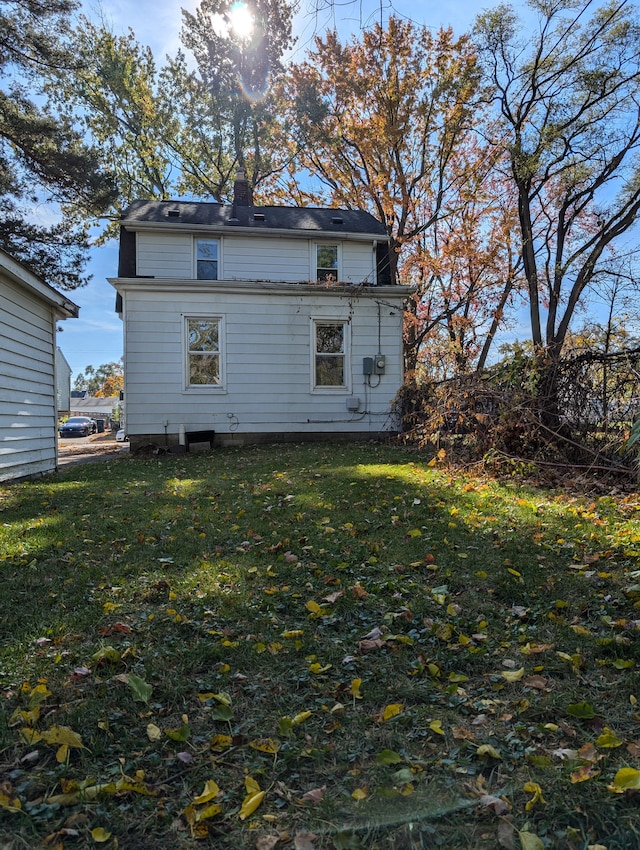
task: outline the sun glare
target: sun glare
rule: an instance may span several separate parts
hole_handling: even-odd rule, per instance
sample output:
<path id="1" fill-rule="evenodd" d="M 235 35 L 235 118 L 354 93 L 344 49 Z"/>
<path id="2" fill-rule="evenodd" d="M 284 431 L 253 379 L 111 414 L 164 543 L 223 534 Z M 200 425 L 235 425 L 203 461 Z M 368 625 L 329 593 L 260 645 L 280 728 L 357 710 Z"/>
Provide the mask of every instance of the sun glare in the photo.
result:
<path id="1" fill-rule="evenodd" d="M 231 7 L 229 17 L 231 23 L 231 27 L 236 36 L 242 39 L 248 38 L 252 34 L 254 22 L 252 13 L 246 4 L 242 2 L 235 2 Z"/>

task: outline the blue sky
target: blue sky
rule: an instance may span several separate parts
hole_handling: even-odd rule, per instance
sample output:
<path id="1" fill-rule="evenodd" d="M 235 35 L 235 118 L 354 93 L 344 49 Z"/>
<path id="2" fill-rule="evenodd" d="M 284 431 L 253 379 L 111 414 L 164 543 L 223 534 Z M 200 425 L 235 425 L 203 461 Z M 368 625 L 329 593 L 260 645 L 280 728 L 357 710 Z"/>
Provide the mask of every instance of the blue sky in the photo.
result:
<path id="1" fill-rule="evenodd" d="M 102 364 L 119 360 L 122 355 L 122 324 L 115 311 L 115 291 L 107 281 L 107 277 L 115 277 L 117 272 L 117 244 L 113 242 L 108 245 L 92 249 L 88 269 L 93 278 L 89 285 L 69 295 L 81 307 L 79 318 L 61 323 L 62 331 L 58 337 L 58 343 L 73 371 L 72 380 L 89 365 L 96 367 Z M 421 2 L 401 0 L 392 4 L 386 1 L 350 0 L 302 0 L 302 8 L 296 17 L 295 30 L 298 40 L 294 55 L 299 60 L 306 48 L 311 45 L 314 33 L 337 27 L 344 37 L 394 12 L 422 24 L 436 28 L 451 25 L 456 33 L 461 33 L 470 27 L 477 13 L 496 4 L 479 2 L 475 0 L 425 0 Z M 101 4 L 94 0 L 84 0 L 84 13 L 93 20 L 104 19 L 117 34 L 125 33 L 130 26 L 139 42 L 150 46 L 160 64 L 167 53 L 172 54 L 178 49 L 182 8 L 194 12 L 199 0 L 104 0 Z"/>

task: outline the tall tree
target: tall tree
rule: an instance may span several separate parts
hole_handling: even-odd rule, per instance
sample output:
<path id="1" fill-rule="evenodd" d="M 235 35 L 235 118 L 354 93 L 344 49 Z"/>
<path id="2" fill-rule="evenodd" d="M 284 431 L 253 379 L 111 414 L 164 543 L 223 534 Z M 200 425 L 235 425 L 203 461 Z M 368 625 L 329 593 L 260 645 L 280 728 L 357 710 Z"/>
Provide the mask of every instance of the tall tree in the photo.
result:
<path id="1" fill-rule="evenodd" d="M 529 0 L 528 4 L 537 15 L 538 27 L 527 26 L 526 36 L 511 6 L 501 5 L 478 17 L 474 36 L 489 83 L 489 93 L 500 117 L 499 130 L 491 140 L 509 156 L 511 181 L 518 198 L 518 234 L 527 284 L 532 344 L 546 367 L 540 396 L 551 418 L 557 419 L 553 375 L 574 314 L 598 274 L 608 249 L 633 225 L 640 211 L 640 104 L 640 24 L 628 0 L 612 0 L 597 8 L 592 0 Z"/>
<path id="2" fill-rule="evenodd" d="M 71 76 L 56 76 L 51 86 L 69 117 L 81 115 L 87 132 L 100 145 L 118 180 L 118 200 L 111 212 L 115 215 L 134 198 L 166 198 L 179 195 L 223 202 L 229 198 L 237 168 L 243 168 L 253 189 L 283 166 L 279 156 L 279 140 L 283 138 L 273 100 L 273 86 L 283 72 L 282 55 L 291 44 L 292 10 L 288 0 L 257 0 L 245 4 L 223 0 L 203 0 L 193 14 L 183 10 L 182 41 L 185 49 L 159 67 L 150 49 L 139 44 L 133 32 L 118 37 L 103 23 L 95 24 L 84 18 L 77 42 L 83 65 Z"/>
<path id="3" fill-rule="evenodd" d="M 444 197 L 440 215 L 427 232 L 407 244 L 401 258 L 400 276 L 416 285 L 416 307 L 407 323 L 407 332 L 413 327 L 417 363 L 423 375 L 438 379 L 484 367 L 497 331 L 505 327 L 508 308 L 518 296 L 522 282 L 520 258 L 511 237 L 516 210 L 513 193 L 502 177 L 497 159 L 499 152 L 470 138 L 452 159 L 452 169 L 465 178 L 458 190 Z"/>
<path id="4" fill-rule="evenodd" d="M 370 211 L 384 223 L 391 241 L 392 279 L 397 280 L 402 249 L 425 233 L 439 218 L 446 196 L 459 190 L 464 178 L 454 167 L 454 155 L 469 135 L 478 76 L 474 53 L 466 38 L 455 40 L 450 29 L 434 33 L 392 15 L 385 28 L 379 24 L 343 45 L 335 31 L 317 38 L 308 60 L 293 68 L 286 100 L 299 151 L 295 169 L 305 169 L 316 181 L 316 193 L 304 192 L 293 181 L 288 190 L 297 202 L 318 201 Z M 410 363 L 415 360 L 416 340 L 409 335 L 406 352 Z"/>
<path id="5" fill-rule="evenodd" d="M 54 70 L 69 72 L 76 66 L 76 60 L 69 48 L 70 16 L 77 4 L 72 0 L 0 0 L 0 246 L 33 271 L 51 283 L 64 289 L 72 289 L 86 282 L 83 272 L 88 244 L 87 227 L 70 228 L 67 221 L 50 224 L 39 221 L 36 211 L 44 201 L 48 205 L 46 219 L 53 220 L 59 207 L 68 212 L 78 205 L 98 215 L 113 199 L 113 185 L 102 169 L 99 155 L 86 145 L 72 123 L 54 112 L 43 93 L 45 75 Z"/>

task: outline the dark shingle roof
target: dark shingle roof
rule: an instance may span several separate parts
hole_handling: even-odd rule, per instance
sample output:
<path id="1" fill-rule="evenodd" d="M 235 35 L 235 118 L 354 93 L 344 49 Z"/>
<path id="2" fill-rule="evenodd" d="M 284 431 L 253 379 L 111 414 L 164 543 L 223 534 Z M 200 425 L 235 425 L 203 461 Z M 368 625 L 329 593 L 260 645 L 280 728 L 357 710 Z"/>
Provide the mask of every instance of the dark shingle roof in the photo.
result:
<path id="1" fill-rule="evenodd" d="M 127 225 L 162 223 L 176 226 L 226 228 L 240 227 L 258 230 L 282 230 L 306 233 L 336 233 L 365 234 L 385 238 L 387 234 L 383 224 L 367 212 L 356 210 L 269 206 L 235 206 L 201 202 L 136 200 L 122 214 L 122 224 Z"/>

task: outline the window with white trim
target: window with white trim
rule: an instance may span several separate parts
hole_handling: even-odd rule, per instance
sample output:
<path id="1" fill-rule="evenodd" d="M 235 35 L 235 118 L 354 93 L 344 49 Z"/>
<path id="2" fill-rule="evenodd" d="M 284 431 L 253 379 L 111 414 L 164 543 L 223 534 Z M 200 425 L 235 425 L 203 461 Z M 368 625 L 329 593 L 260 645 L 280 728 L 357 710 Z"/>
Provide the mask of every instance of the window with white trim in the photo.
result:
<path id="1" fill-rule="evenodd" d="M 340 278 L 339 267 L 340 253 L 338 244 L 316 244 L 315 248 L 316 262 L 316 280 L 324 282 L 337 282 Z"/>
<path id="2" fill-rule="evenodd" d="M 222 362 L 221 357 L 222 319 L 218 317 L 185 317 L 187 376 L 187 387 L 220 387 L 222 383 Z"/>
<path id="3" fill-rule="evenodd" d="M 196 252 L 196 278 L 200 280 L 218 280 L 220 247 L 219 240 L 213 239 L 197 238 L 195 250 Z"/>
<path id="4" fill-rule="evenodd" d="M 315 389 L 329 388 L 334 389 L 346 389 L 348 385 L 348 339 L 349 325 L 347 321 L 322 319 L 313 321 L 312 333 L 313 337 L 313 385 Z"/>

